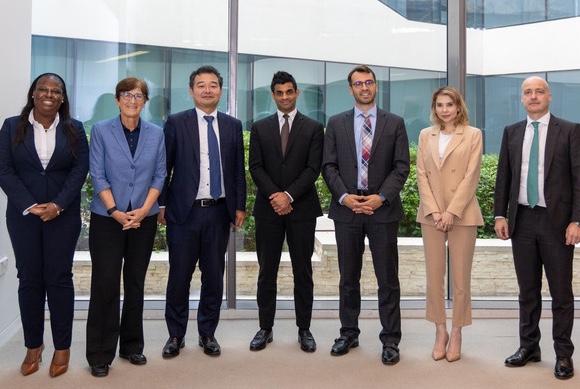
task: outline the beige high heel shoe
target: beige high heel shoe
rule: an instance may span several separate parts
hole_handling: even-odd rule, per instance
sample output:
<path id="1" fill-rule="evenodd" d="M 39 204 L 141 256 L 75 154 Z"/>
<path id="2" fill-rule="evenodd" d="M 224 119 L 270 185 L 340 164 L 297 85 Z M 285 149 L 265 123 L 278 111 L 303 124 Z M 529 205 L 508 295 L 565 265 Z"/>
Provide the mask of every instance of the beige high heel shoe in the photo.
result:
<path id="1" fill-rule="evenodd" d="M 435 343 L 432 353 L 432 358 L 436 361 L 440 360 L 446 357 L 446 350 L 449 339 L 449 335 L 445 326 L 437 324 L 436 336 Z"/>
<path id="2" fill-rule="evenodd" d="M 450 362 L 455 362 L 461 358 L 461 344 L 462 342 L 461 327 L 454 327 L 451 332 L 448 349 L 447 348 L 446 359 Z"/>
<path id="3" fill-rule="evenodd" d="M 23 362 L 21 366 L 21 373 L 25 376 L 32 374 L 39 370 L 39 363 L 42 362 L 42 353 L 44 349 L 44 343 L 40 347 L 31 349 L 29 348 L 27 349 L 27 353 Z"/>

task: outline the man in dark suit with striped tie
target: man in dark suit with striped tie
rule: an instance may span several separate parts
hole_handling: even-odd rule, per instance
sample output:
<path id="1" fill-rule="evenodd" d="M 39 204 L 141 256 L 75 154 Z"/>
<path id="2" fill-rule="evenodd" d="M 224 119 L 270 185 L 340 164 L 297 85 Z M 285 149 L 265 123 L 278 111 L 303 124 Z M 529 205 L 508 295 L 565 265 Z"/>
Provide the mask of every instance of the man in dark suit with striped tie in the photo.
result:
<path id="1" fill-rule="evenodd" d="M 339 296 L 340 300 L 339 313 L 341 322 L 340 337 L 336 339 L 331 351 L 331 355 L 345 355 L 351 348 L 359 346 L 358 336 L 360 332 L 358 322 L 361 306 L 360 278 L 366 236 L 369 242 L 378 286 L 378 308 L 382 328 L 379 337 L 383 344 L 382 363 L 389 365 L 398 364 L 400 357 L 398 345 L 401 337 L 400 294 L 398 271 L 398 256 L 397 239 L 398 223 L 404 216 L 400 194 L 410 170 L 408 139 L 403 119 L 377 108 L 375 101 L 378 89 L 374 72 L 368 66 L 362 65 L 354 68 L 348 76 L 349 89 L 355 100 L 355 108 L 329 118 L 324 144 L 322 174 L 332 194 L 329 217 L 334 220 L 340 276 Z"/>

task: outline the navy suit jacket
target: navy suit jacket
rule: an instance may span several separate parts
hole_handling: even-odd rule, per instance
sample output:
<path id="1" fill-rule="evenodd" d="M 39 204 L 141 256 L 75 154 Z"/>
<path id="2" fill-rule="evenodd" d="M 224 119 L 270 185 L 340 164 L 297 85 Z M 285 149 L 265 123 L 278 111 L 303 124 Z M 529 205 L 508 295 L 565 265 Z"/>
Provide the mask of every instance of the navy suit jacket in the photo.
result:
<path id="1" fill-rule="evenodd" d="M 197 113 L 195 108 L 169 116 L 164 127 L 167 161 L 167 176 L 163 190 L 159 199 L 159 204 L 166 207 L 165 212 L 165 219 L 178 225 L 186 222 L 197 195 L 200 178 L 200 155 L 199 132 Z M 235 210 L 246 211 L 246 187 L 244 161 L 244 147 L 241 121 L 218 111 L 217 118 L 219 134 L 221 164 L 224 183 L 226 203 L 232 224 L 236 222 Z"/>
<path id="2" fill-rule="evenodd" d="M 400 194 L 410 171 L 410 161 L 408 140 L 405 126 L 402 118 L 378 108 L 369 165 L 368 178 L 369 182 L 368 189 L 369 194 L 382 194 L 388 202 L 389 206 L 382 206 L 375 210 L 372 216 L 376 221 L 384 223 L 400 221 L 405 217 L 401 201 Z M 322 169 L 322 174 L 332 194 L 333 199 L 329 211 L 329 218 L 342 223 L 350 222 L 354 217 L 355 213 L 347 207 L 342 205 L 338 201 L 344 193 L 357 194 L 357 179 L 359 165 L 354 134 L 354 109 L 350 110 L 333 116 L 329 120 L 325 136 Z"/>
<path id="3" fill-rule="evenodd" d="M 580 221 L 580 124 L 570 122 L 551 115 L 546 138 L 544 162 L 544 194 L 546 202 L 547 213 L 553 228 L 561 241 L 565 242 L 566 229 L 570 222 Z M 510 237 L 514 235 L 516 223 L 521 176 L 522 150 L 527 119 L 509 126 L 504 129 L 498 164 L 494 202 L 494 215 L 507 217 Z"/>
<path id="4" fill-rule="evenodd" d="M 275 212 L 270 203 L 269 196 L 277 192 L 288 192 L 293 198 L 292 206 L 293 210 L 286 216 L 291 220 L 312 219 L 322 215 L 322 211 L 315 186 L 315 182 L 319 176 L 322 158 L 324 132 L 322 124 L 297 112 L 293 121 L 288 141 L 286 155 L 282 157 L 280 129 L 277 113 L 254 123 L 251 131 L 249 157 L 249 169 L 253 179 L 259 191 L 256 197 L 253 213 L 255 217 L 270 219 L 276 219 L 280 216 Z"/>
<path id="5" fill-rule="evenodd" d="M 33 126 L 28 123 L 26 137 L 14 150 L 11 145 L 15 136 L 19 117 L 15 116 L 5 120 L 0 132 L 0 185 L 8 197 L 8 204 L 6 214 L 7 218 L 22 217 L 24 211 L 35 204 L 54 202 L 64 209 L 62 216 L 69 215 L 80 217 L 80 209 L 81 189 L 85 181 L 89 165 L 89 153 L 87 139 L 82 123 L 73 119 L 73 124 L 78 132 L 78 146 L 76 152 L 76 157 L 71 153 L 66 136 L 62 129 L 62 122 L 56 127 L 56 140 L 54 152 L 46 168 L 42 166 L 35 146 Z"/>
<path id="6" fill-rule="evenodd" d="M 94 193 L 90 207 L 91 211 L 103 216 L 107 216 L 106 208 L 98 194 L 104 190 L 110 188 L 115 200 L 116 207 L 123 212 L 127 211 L 129 204 L 135 209 L 142 207 L 151 187 L 162 191 L 166 176 L 166 160 L 164 136 L 161 128 L 141 119 L 140 130 L 137 146 L 134 157 L 130 151 L 119 115 L 116 118 L 99 122 L 93 125 L 91 132 L 90 149 L 90 170 Z M 159 208 L 156 202 L 147 216 L 159 213 Z"/>

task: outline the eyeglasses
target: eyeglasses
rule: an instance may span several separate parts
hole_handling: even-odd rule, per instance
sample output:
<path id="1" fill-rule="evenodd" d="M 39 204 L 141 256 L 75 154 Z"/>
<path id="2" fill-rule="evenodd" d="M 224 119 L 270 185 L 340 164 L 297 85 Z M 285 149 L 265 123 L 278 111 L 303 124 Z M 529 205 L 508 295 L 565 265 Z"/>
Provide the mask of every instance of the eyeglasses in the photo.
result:
<path id="1" fill-rule="evenodd" d="M 132 94 L 129 92 L 121 92 L 119 95 L 123 100 L 128 101 L 132 100 L 132 98 L 136 98 L 134 99 L 139 102 L 145 101 L 146 96 L 144 94 L 140 93 Z"/>
<path id="2" fill-rule="evenodd" d="M 373 86 L 375 83 L 375 81 L 370 79 L 369 80 L 363 81 L 356 81 L 351 83 L 351 86 L 357 88 L 362 88 L 363 84 L 369 87 Z"/>

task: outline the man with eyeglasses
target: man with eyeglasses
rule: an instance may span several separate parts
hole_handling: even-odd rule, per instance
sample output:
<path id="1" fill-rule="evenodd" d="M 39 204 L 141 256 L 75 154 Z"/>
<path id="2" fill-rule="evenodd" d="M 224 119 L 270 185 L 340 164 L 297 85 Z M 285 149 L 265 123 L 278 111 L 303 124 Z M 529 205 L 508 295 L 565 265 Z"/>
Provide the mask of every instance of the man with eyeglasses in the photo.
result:
<path id="1" fill-rule="evenodd" d="M 322 174 L 332 194 L 329 217 L 334 220 L 340 276 L 339 297 L 340 333 L 331 350 L 331 355 L 343 355 L 359 345 L 358 337 L 360 333 L 358 322 L 361 306 L 360 280 L 366 236 L 368 240 L 378 286 L 378 308 L 382 328 L 379 337 L 383 345 L 382 362 L 387 365 L 399 363 L 400 357 L 398 345 L 401 338 L 400 290 L 398 274 L 398 257 L 397 238 L 398 224 L 404 217 L 400 194 L 410 170 L 408 139 L 403 119 L 378 108 L 375 101 L 378 90 L 375 74 L 368 66 L 361 65 L 354 68 L 348 75 L 349 90 L 355 101 L 355 108 L 329 118 L 324 144 Z"/>
<path id="2" fill-rule="evenodd" d="M 550 113 L 549 106 L 552 96 L 547 82 L 542 78 L 534 76 L 526 79 L 522 85 L 521 101 L 527 113 L 527 119 L 508 126 L 504 130 L 498 165 L 494 200 L 495 232 L 500 239 L 506 240 L 511 238 L 514 263 L 519 287 L 519 349 L 504 361 L 507 367 L 518 367 L 541 360 L 539 319 L 542 311 L 542 277 L 544 268 L 552 299 L 553 327 L 552 333 L 556 358 L 554 374 L 557 379 L 568 379 L 574 375 L 572 357 L 574 346 L 571 339 L 574 317 L 574 300 L 572 284 L 574 249 L 580 238 L 580 125 L 556 117 Z"/>
<path id="3" fill-rule="evenodd" d="M 245 216 L 246 190 L 242 125 L 239 120 L 216 110 L 222 94 L 223 79 L 217 69 L 211 66 L 202 66 L 190 75 L 189 86 L 195 107 L 170 116 L 164 126 L 167 158 L 167 177 L 159 202 L 162 207 L 159 216 L 159 222 L 167 225 L 167 238 L 170 265 L 166 296 L 165 316 L 169 337 L 162 353 L 163 358 L 177 357 L 185 344 L 185 337 L 189 315 L 190 282 L 197 264 L 202 272 L 202 282 L 197 317 L 198 343 L 206 355 L 217 356 L 221 354 L 221 348 L 215 337 L 215 332 L 218 325 L 223 295 L 223 281 L 225 258 L 231 227 L 242 227 Z"/>

